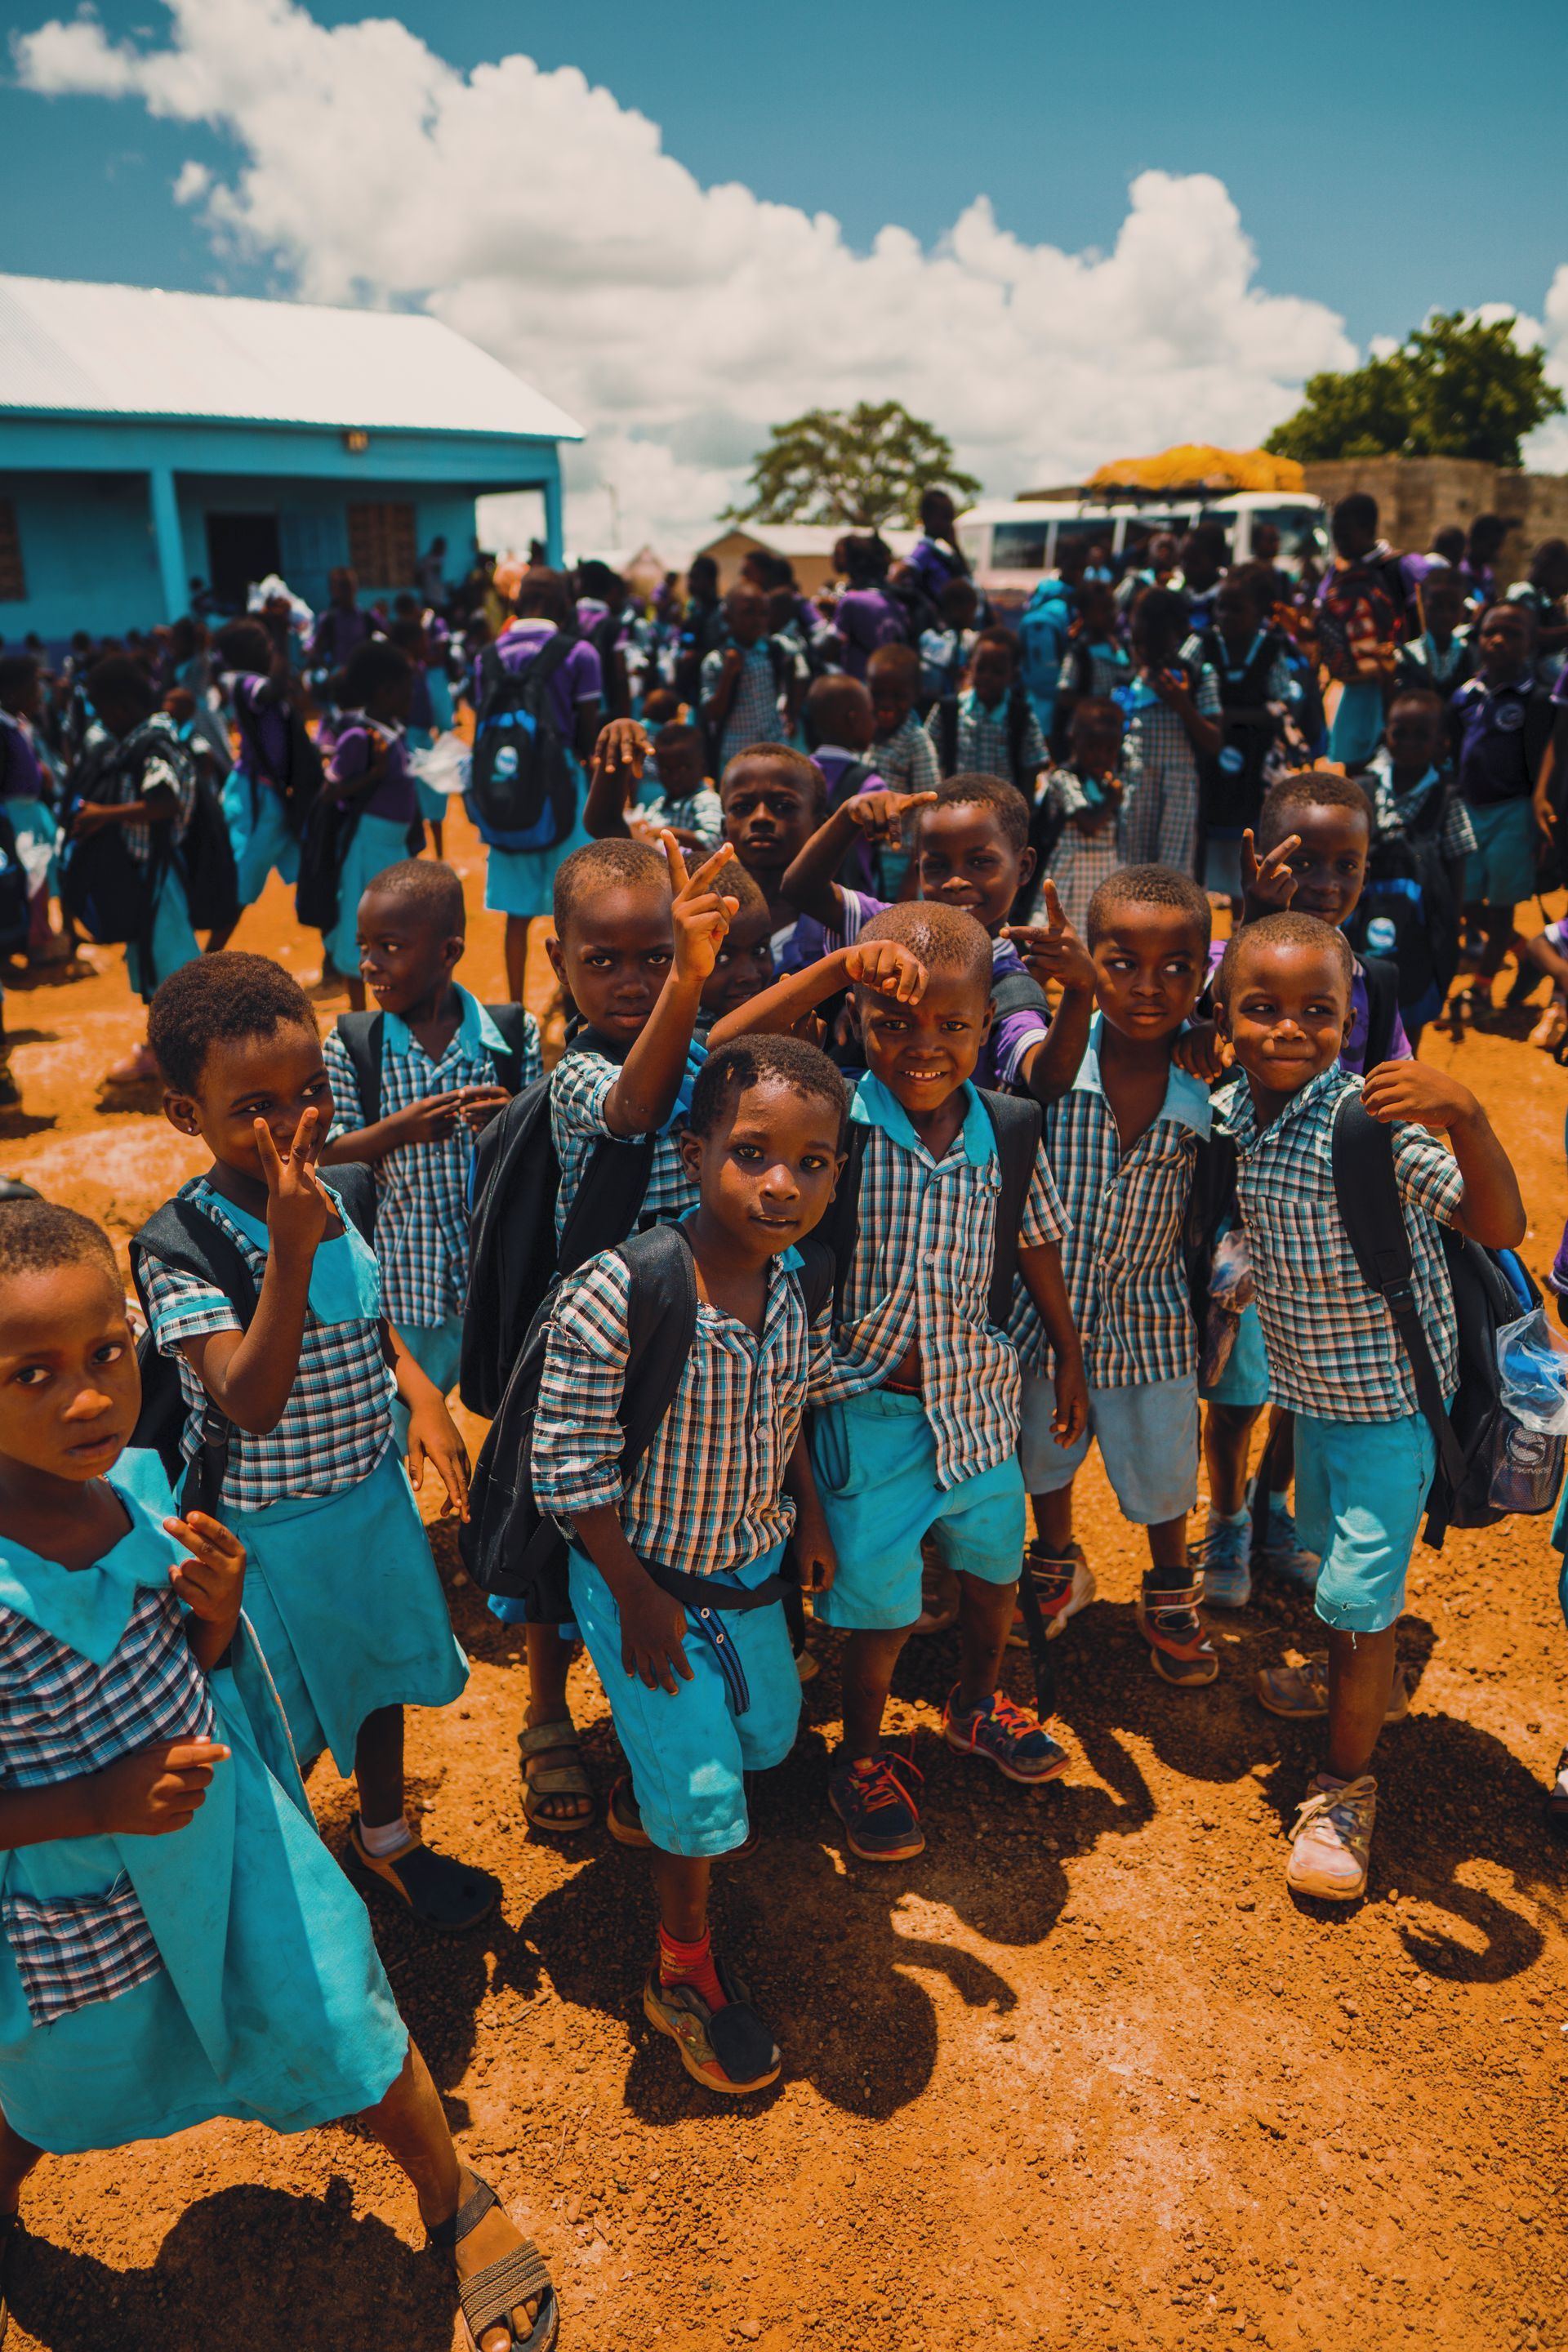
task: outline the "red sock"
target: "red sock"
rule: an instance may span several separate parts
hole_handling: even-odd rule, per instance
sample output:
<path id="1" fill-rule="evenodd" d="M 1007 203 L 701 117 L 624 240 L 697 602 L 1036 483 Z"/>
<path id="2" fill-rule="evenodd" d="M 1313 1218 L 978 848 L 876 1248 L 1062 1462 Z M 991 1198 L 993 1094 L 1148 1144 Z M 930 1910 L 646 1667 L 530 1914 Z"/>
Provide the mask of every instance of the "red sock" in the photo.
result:
<path id="1" fill-rule="evenodd" d="M 661 1984 L 690 1983 L 712 2011 L 727 2006 L 727 1998 L 718 1978 L 712 1957 L 710 1931 L 706 1931 L 699 1941 L 687 1943 L 672 1937 L 661 1924 L 658 1930 L 659 1972 Z"/>

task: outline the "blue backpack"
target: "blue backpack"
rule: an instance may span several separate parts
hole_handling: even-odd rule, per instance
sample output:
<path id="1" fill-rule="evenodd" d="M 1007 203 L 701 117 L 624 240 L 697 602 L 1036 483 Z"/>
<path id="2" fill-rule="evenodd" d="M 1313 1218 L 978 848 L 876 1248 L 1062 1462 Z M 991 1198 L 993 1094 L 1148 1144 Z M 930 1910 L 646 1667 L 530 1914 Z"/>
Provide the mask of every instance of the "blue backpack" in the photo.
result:
<path id="1" fill-rule="evenodd" d="M 557 632 L 519 672 L 507 666 L 497 645 L 486 646 L 479 665 L 479 694 L 470 779 L 464 803 L 482 839 L 489 845 L 510 851 L 548 850 L 569 836 L 576 822 L 578 781 L 576 766 L 556 724 L 547 688 L 578 640 L 566 632 Z"/>

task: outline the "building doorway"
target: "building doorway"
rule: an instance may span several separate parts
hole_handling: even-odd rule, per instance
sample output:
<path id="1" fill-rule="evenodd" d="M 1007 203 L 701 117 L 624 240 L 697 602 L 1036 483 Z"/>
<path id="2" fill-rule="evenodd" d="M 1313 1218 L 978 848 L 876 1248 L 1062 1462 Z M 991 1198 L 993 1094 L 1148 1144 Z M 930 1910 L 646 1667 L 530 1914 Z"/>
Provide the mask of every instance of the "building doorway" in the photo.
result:
<path id="1" fill-rule="evenodd" d="M 247 587 L 280 569 L 279 525 L 276 513 L 208 513 L 205 520 L 209 583 L 219 608 L 230 612 L 244 611 Z"/>

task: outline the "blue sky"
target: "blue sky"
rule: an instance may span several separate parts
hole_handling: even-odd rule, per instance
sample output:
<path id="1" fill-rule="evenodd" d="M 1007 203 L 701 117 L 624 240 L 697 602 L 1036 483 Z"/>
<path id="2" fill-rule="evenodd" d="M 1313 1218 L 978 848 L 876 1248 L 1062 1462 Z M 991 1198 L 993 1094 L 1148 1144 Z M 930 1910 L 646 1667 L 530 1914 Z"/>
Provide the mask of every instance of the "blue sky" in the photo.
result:
<path id="1" fill-rule="evenodd" d="M 739 178 L 762 196 L 836 214 L 857 247 L 889 219 L 932 239 L 977 192 L 990 194 L 1002 227 L 1077 251 L 1114 240 L 1131 176 L 1144 166 L 1217 173 L 1236 200 L 1268 289 L 1310 296 L 1342 312 L 1354 339 L 1401 331 L 1428 309 L 1503 299 L 1536 312 L 1568 243 L 1562 159 L 1565 12 L 1560 0 L 1520 0 L 1485 11 L 1445 0 L 1394 10 L 1334 0 L 1291 9 L 1204 0 L 1183 6 L 1065 6 L 997 0 L 979 13 L 921 0 L 849 8 L 824 0 L 759 9 L 693 0 L 671 8 L 607 0 L 587 10 L 418 0 L 392 13 L 460 68 L 521 48 L 547 68 L 570 63 L 660 124 L 666 147 L 706 184 Z M 190 156 L 222 169 L 234 152 L 222 135 L 99 98 L 45 99 L 10 86 L 0 90 L 5 267 L 41 273 L 260 289 L 270 281 L 265 265 L 218 265 L 196 217 L 170 201 L 170 182 Z M 164 13 L 143 0 L 107 0 L 98 12 L 111 37 L 166 33 Z M 327 25 L 368 13 L 342 0 L 316 0 L 311 14 Z M 8 0 L 7 25 L 29 28 L 52 12 Z"/>

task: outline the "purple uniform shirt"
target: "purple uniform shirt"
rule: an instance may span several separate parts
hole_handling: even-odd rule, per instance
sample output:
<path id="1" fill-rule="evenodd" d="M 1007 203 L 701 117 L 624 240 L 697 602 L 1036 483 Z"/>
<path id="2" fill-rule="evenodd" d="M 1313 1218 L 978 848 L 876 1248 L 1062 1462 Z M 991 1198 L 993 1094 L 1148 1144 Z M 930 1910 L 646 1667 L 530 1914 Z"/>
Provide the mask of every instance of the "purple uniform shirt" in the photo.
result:
<path id="1" fill-rule="evenodd" d="M 0 712 L 0 776 L 4 781 L 4 793 L 6 799 L 34 799 L 45 797 L 44 775 L 27 730 L 8 713 Z"/>
<path id="2" fill-rule="evenodd" d="M 575 717 L 577 704 L 601 700 L 603 692 L 602 667 L 596 648 L 579 639 L 552 677 L 547 689 L 559 731 L 569 749 L 575 751 Z M 523 672 L 546 643 L 557 633 L 556 624 L 538 617 L 512 621 L 495 642 L 502 663 L 516 675 Z M 475 664 L 473 694 L 476 709 L 480 698 L 479 663 Z"/>
<path id="3" fill-rule="evenodd" d="M 416 812 L 417 802 L 414 778 L 408 767 L 406 747 L 401 732 L 395 735 L 357 713 L 348 715 L 333 743 L 327 774 L 331 783 L 345 783 L 362 775 L 378 749 L 386 746 L 386 763 L 383 780 L 360 802 L 363 814 L 404 823 L 411 821 Z"/>
<path id="4" fill-rule="evenodd" d="M 237 768 L 254 782 L 268 783 L 279 790 L 287 769 L 289 730 L 287 711 L 281 705 L 260 698 L 268 679 L 259 674 L 232 673 L 222 681 L 236 716 L 240 740 Z"/>
<path id="5" fill-rule="evenodd" d="M 310 638 L 309 657 L 312 665 L 341 668 L 352 655 L 374 633 L 371 617 L 356 606 L 329 605 L 318 618 Z"/>
<path id="6" fill-rule="evenodd" d="M 835 624 L 840 639 L 843 667 L 848 675 L 863 682 L 866 677 L 870 654 L 884 645 L 907 641 L 903 613 L 885 589 L 871 587 L 847 590 L 839 599 L 835 611 Z"/>

